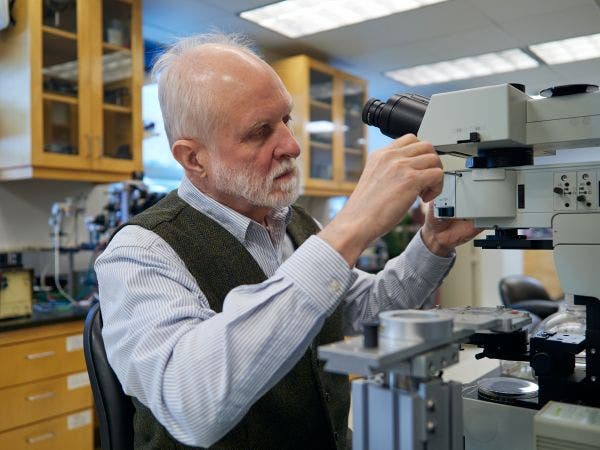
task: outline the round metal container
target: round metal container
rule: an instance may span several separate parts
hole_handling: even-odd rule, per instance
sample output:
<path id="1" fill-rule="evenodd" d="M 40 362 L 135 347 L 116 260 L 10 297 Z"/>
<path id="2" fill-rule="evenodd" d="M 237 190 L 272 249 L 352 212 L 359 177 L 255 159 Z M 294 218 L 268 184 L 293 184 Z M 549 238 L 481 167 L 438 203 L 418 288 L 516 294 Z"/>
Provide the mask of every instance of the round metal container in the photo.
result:
<path id="1" fill-rule="evenodd" d="M 478 389 L 478 393 L 480 397 L 494 401 L 509 402 L 521 399 L 525 399 L 534 398 L 538 393 L 538 385 L 530 381 L 522 379 L 507 377 L 492 377 L 479 380 L 477 383 Z"/>
<path id="2" fill-rule="evenodd" d="M 385 339 L 405 341 L 426 340 L 440 340 L 452 337 L 453 323 L 452 317 L 438 310 L 394 310 L 380 313 L 379 317 L 381 325 L 380 332 L 380 336 Z"/>

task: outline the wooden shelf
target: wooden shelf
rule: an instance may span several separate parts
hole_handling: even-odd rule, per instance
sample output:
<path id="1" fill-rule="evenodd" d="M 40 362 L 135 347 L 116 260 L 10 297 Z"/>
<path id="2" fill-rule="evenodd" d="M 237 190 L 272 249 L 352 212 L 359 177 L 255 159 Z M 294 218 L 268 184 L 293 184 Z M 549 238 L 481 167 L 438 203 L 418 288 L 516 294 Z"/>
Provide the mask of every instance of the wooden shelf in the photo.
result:
<path id="1" fill-rule="evenodd" d="M 332 144 L 325 143 L 311 140 L 310 143 L 310 147 L 316 149 L 321 150 L 332 151 Z"/>
<path id="2" fill-rule="evenodd" d="M 76 97 L 66 95 L 47 92 L 44 92 L 42 96 L 43 96 L 43 99 L 53 101 L 75 105 L 79 104 L 78 103 L 78 98 Z"/>
<path id="3" fill-rule="evenodd" d="M 57 28 L 44 25 L 42 28 L 43 32 L 54 36 L 61 37 L 67 39 L 73 40 L 77 40 L 77 34 L 59 29 Z"/>
<path id="4" fill-rule="evenodd" d="M 328 103 L 313 99 L 310 99 L 310 105 L 313 106 L 324 109 L 329 109 L 329 111 L 332 107 L 332 105 Z"/>
<path id="5" fill-rule="evenodd" d="M 131 113 L 132 111 L 131 107 L 123 106 L 106 103 L 103 104 L 103 109 L 107 111 L 122 113 Z"/>
<path id="6" fill-rule="evenodd" d="M 363 154 L 363 150 L 361 149 L 346 147 L 345 146 L 344 153 L 362 156 Z"/>
<path id="7" fill-rule="evenodd" d="M 115 51 L 124 51 L 129 52 L 132 50 L 128 47 L 127 47 L 120 45 L 104 42 L 102 43 L 103 50 Z"/>

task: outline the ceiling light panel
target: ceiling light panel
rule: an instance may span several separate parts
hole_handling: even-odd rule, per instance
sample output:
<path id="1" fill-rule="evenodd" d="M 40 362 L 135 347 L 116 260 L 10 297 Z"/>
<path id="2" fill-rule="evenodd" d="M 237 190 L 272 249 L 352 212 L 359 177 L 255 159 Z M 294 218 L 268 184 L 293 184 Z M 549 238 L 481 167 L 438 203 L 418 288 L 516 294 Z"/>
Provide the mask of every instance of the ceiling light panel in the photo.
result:
<path id="1" fill-rule="evenodd" d="M 556 41 L 548 42 L 530 46 L 529 49 L 547 64 L 560 64 L 589 59 L 600 58 L 600 34 L 582 36 Z"/>
<path id="2" fill-rule="evenodd" d="M 448 0 L 377 0 L 373 1 L 355 0 L 286 0 L 240 13 L 240 17 L 291 38 L 296 38 L 361 22 L 394 14 L 432 4 L 443 2 Z"/>
<path id="3" fill-rule="evenodd" d="M 432 84 L 477 77 L 538 67 L 539 63 L 520 49 L 511 49 L 496 53 L 490 53 L 441 62 L 385 72 L 385 75 L 408 86 L 415 86 Z"/>

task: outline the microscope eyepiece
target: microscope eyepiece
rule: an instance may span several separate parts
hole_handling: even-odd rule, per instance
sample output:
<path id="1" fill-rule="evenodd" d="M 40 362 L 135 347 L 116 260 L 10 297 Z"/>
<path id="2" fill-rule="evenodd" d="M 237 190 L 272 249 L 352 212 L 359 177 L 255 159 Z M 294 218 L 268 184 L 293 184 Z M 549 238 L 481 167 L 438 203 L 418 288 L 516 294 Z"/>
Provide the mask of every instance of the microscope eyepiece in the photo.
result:
<path id="1" fill-rule="evenodd" d="M 385 103 L 378 99 L 372 98 L 368 100 L 363 109 L 362 114 L 362 120 L 365 124 L 374 126 L 380 129 L 383 134 L 394 139 L 409 133 L 417 134 L 428 104 L 430 99 L 414 94 L 395 94 L 388 99 Z"/>

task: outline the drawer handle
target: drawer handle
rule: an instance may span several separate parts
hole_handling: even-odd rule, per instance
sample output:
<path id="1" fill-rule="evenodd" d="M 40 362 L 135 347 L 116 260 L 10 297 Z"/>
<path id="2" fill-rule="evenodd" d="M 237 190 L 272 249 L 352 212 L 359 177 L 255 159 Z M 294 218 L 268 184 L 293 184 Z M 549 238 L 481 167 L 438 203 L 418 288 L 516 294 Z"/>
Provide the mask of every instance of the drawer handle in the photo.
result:
<path id="1" fill-rule="evenodd" d="M 32 437 L 26 439 L 27 443 L 32 444 L 33 444 L 50 439 L 55 437 L 55 433 L 51 432 L 47 432 L 47 433 Z"/>
<path id="2" fill-rule="evenodd" d="M 34 360 L 53 356 L 55 355 L 55 351 L 48 351 L 44 352 L 29 354 L 25 358 L 29 360 Z"/>
<path id="3" fill-rule="evenodd" d="M 43 393 L 27 396 L 26 399 L 31 402 L 32 402 L 49 398 L 53 397 L 57 394 L 53 391 L 49 391 Z"/>

